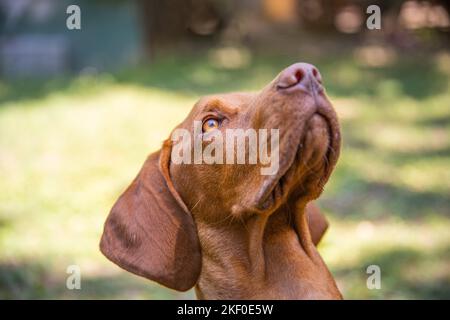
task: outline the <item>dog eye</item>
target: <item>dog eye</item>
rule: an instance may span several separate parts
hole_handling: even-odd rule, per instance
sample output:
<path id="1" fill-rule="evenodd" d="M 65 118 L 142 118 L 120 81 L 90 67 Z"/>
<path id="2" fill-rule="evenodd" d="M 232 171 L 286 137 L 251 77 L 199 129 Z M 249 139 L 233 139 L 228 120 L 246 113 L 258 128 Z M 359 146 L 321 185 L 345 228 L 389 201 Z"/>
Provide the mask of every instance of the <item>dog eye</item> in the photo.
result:
<path id="1" fill-rule="evenodd" d="M 213 118 L 209 118 L 203 122 L 202 129 L 203 133 L 211 131 L 217 129 L 219 126 L 219 120 Z"/>

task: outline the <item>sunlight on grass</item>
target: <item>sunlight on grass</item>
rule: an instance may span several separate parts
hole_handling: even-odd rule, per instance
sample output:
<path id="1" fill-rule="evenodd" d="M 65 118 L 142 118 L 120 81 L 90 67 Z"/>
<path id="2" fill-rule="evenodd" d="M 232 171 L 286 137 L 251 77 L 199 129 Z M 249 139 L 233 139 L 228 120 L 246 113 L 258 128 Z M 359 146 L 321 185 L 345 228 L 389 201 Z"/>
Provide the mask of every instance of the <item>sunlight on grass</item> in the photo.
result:
<path id="1" fill-rule="evenodd" d="M 416 299 L 421 297 L 421 290 L 426 291 L 430 285 L 436 286 L 437 290 L 430 292 L 428 298 L 440 298 L 439 290 L 448 295 L 450 283 L 450 235 L 448 231 L 450 227 L 450 220 L 441 218 L 437 221 L 430 221 L 418 223 L 405 221 L 375 222 L 366 221 L 349 223 L 336 220 L 332 220 L 332 228 L 321 246 L 323 256 L 336 276 L 340 288 L 346 293 L 348 298 L 354 297 L 362 299 L 379 297 L 401 299 Z M 382 290 L 368 290 L 366 286 L 366 268 L 370 265 L 379 265 L 382 273 Z"/>
<path id="2" fill-rule="evenodd" d="M 80 264 L 85 276 L 104 274 L 116 268 L 102 257 L 98 251 L 98 242 L 104 220 L 115 198 L 138 171 L 147 154 L 158 149 L 164 139 L 168 137 L 171 128 L 184 118 L 193 102 L 191 98 L 179 95 L 167 94 L 160 90 L 143 89 L 132 85 L 111 85 L 87 95 L 56 93 L 40 100 L 5 104 L 0 111 L 0 189 L 4 191 L 0 196 L 1 229 L 0 244 L 2 261 L 19 261 L 49 260 L 57 264 L 55 277 L 63 279 L 59 286 L 64 285 L 65 267 L 70 264 Z"/>

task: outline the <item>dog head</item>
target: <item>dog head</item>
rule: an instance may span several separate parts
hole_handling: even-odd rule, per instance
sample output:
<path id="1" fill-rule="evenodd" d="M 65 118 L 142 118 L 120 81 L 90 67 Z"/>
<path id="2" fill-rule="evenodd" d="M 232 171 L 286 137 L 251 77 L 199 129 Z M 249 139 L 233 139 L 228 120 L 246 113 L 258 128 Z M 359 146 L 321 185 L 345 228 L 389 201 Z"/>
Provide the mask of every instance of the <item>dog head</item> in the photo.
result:
<path id="1" fill-rule="evenodd" d="M 201 270 L 201 251 L 194 220 L 210 223 L 236 218 L 242 222 L 248 216 L 259 214 L 270 214 L 286 201 L 307 202 L 319 196 L 336 163 L 340 148 L 340 133 L 337 118 L 332 106 L 325 94 L 320 73 L 313 65 L 298 63 L 283 70 L 277 77 L 258 93 L 235 93 L 203 97 L 197 102 L 185 120 L 175 129 L 159 151 L 149 157 L 137 177 L 115 204 L 106 222 L 101 242 L 101 251 L 112 261 L 127 270 L 178 290 L 186 290 L 195 285 Z"/>

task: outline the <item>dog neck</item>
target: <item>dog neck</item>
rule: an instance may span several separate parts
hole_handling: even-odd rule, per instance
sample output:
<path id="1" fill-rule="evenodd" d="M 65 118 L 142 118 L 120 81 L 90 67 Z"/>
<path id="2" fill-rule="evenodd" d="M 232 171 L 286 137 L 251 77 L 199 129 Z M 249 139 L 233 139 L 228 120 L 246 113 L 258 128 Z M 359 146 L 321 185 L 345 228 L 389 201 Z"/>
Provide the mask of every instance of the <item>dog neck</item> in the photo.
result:
<path id="1" fill-rule="evenodd" d="M 328 299 L 341 297 L 332 277 L 317 251 L 311 237 L 303 204 L 293 207 L 285 204 L 269 216 L 254 215 L 243 222 L 236 222 L 232 224 L 216 225 L 201 222 L 197 222 L 197 226 L 202 249 L 202 271 L 196 287 L 197 298 L 202 299 L 313 299 L 323 298 Z"/>

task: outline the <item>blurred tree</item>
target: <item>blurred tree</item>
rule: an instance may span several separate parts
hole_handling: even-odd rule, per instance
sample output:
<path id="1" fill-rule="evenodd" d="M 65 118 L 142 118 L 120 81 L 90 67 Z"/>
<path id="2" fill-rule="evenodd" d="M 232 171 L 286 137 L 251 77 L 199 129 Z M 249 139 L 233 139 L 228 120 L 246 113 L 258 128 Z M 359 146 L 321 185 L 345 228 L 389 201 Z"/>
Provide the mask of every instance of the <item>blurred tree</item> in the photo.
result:
<path id="1" fill-rule="evenodd" d="M 154 0 L 140 0 L 139 5 L 142 17 L 142 23 L 144 30 L 145 38 L 144 40 L 148 55 L 152 56 L 155 48 L 161 47 L 172 46 L 187 40 L 192 40 L 192 36 L 209 36 L 215 34 L 220 28 L 223 22 L 221 15 L 217 7 L 217 1 L 205 0 L 168 0 L 164 1 Z"/>
<path id="2" fill-rule="evenodd" d="M 272 21 L 280 23 L 293 23 L 298 21 L 298 17 L 296 13 L 298 1 L 296 0 L 263 0 L 263 7 L 265 15 Z"/>
<path id="3" fill-rule="evenodd" d="M 358 8 L 361 12 L 366 13 L 366 8 L 370 5 L 376 5 L 380 7 L 383 18 L 389 20 L 388 24 L 392 25 L 396 25 L 399 14 L 402 7 L 407 1 L 411 3 L 415 2 L 423 4 L 440 5 L 450 14 L 450 1 L 446 0 L 414 1 L 396 0 L 298 0 L 298 13 L 302 26 L 308 30 L 326 32 L 336 31 L 336 26 L 335 19 L 341 10 L 347 7 L 351 7 Z"/>
<path id="4" fill-rule="evenodd" d="M 162 48 L 171 47 L 177 47 L 181 44 L 196 46 L 205 40 L 213 39 L 223 42 L 243 43 L 255 38 L 264 38 L 268 31 L 279 32 L 284 29 L 272 28 L 276 25 L 287 25 L 291 30 L 326 33 L 342 32 L 347 33 L 358 33 L 364 37 L 371 36 L 375 33 L 365 33 L 366 9 L 369 5 L 376 5 L 380 7 L 382 16 L 382 30 L 375 36 L 393 39 L 393 43 L 413 43 L 416 36 L 411 32 L 406 32 L 399 21 L 400 14 L 405 3 L 411 4 L 416 3 L 436 6 L 440 6 L 450 13 L 450 1 L 440 0 L 419 1 L 391 0 L 243 0 L 138 0 L 144 34 L 144 45 L 149 57 L 153 56 L 155 52 Z M 449 29 L 434 28 L 432 32 L 438 29 L 450 35 Z"/>

